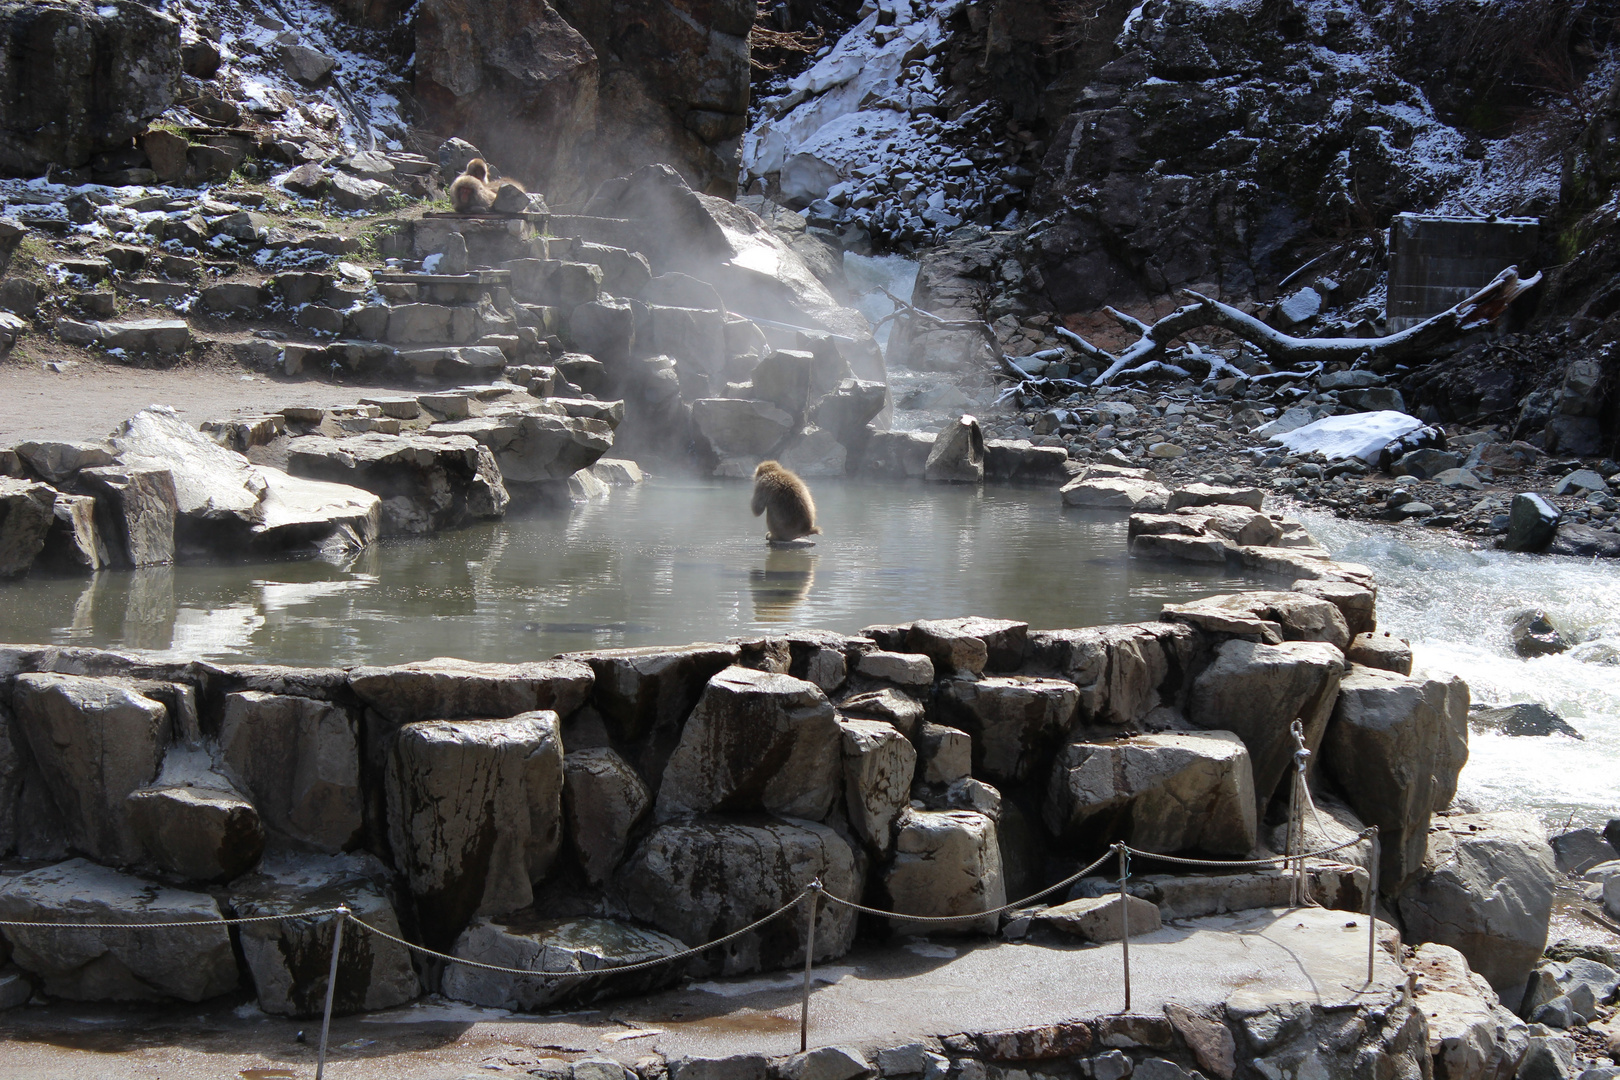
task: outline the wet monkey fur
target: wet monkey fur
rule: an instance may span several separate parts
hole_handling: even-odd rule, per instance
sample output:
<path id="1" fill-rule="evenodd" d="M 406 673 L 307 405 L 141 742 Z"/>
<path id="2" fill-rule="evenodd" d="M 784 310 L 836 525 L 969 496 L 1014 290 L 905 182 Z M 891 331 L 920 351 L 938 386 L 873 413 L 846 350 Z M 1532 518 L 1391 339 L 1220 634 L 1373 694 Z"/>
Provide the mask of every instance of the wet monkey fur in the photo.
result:
<path id="1" fill-rule="evenodd" d="M 754 516 L 766 515 L 767 541 L 786 541 L 822 532 L 815 522 L 815 507 L 808 488 L 798 476 L 775 461 L 764 461 L 756 468 L 751 508 Z"/>

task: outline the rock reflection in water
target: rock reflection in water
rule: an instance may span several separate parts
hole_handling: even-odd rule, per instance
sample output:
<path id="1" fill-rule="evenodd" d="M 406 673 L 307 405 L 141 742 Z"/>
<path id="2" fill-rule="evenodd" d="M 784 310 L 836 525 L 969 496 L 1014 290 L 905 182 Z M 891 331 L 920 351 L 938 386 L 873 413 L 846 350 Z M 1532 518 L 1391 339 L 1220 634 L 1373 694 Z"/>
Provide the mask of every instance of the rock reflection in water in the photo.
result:
<path id="1" fill-rule="evenodd" d="M 766 549 L 763 566 L 750 569 L 749 582 L 754 604 L 755 620 L 761 624 L 778 625 L 792 622 L 794 613 L 808 595 L 814 581 L 816 554 L 812 547 L 780 547 L 772 545 Z"/>

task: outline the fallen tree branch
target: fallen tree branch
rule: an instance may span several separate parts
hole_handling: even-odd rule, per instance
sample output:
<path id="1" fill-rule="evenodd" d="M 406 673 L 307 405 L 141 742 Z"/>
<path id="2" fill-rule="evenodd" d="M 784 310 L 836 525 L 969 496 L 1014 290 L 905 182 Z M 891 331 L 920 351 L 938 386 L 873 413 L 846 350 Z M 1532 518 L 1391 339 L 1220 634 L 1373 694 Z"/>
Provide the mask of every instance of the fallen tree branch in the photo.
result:
<path id="1" fill-rule="evenodd" d="M 1153 361 L 1163 363 L 1163 355 L 1171 341 L 1203 326 L 1217 326 L 1254 345 L 1271 361 L 1288 366 L 1382 358 L 1398 361 L 1416 359 L 1494 322 L 1517 297 L 1541 281 L 1541 273 L 1521 280 L 1515 267 L 1508 267 L 1482 288 L 1458 304 L 1396 334 L 1372 338 L 1303 338 L 1287 335 L 1232 306 L 1190 290 L 1183 291 L 1196 302 L 1183 306 L 1151 325 L 1107 307 L 1105 311 L 1127 328 L 1139 332 L 1139 338 L 1116 354 L 1101 349 L 1064 327 L 1056 332 L 1088 358 L 1109 365 L 1091 385 L 1107 385 L 1120 375 L 1156 370 L 1144 367 Z"/>

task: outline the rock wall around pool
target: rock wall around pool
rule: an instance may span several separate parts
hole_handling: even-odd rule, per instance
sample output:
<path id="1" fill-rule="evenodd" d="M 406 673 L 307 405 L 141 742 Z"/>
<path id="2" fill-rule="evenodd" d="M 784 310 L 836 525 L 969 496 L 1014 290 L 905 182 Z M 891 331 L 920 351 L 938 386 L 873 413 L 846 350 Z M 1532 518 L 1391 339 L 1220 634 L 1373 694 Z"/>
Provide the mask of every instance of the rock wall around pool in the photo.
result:
<path id="1" fill-rule="evenodd" d="M 1158 622 L 1045 631 L 1007 620 L 968 618 L 663 648 L 578 653 L 516 666 L 438 659 L 395 667 L 339 670 L 160 662 L 112 652 L 22 644 L 0 650 L 0 920 L 141 921 L 309 911 L 344 902 L 375 927 L 465 959 L 557 971 L 669 955 L 733 932 L 781 906 L 817 877 L 832 894 L 911 915 L 984 913 L 1069 874 L 1118 839 L 1151 851 L 1238 858 L 1280 849 L 1296 718 L 1303 723 L 1323 822 L 1310 844 L 1338 843 L 1371 822 L 1383 833 L 1380 889 L 1393 911 L 1421 896 L 1428 939 L 1457 945 L 1514 1005 L 1546 936 L 1552 856 L 1533 835 L 1503 834 L 1524 849 L 1512 873 L 1548 864 L 1547 899 L 1515 881 L 1532 911 L 1495 928 L 1486 910 L 1491 868 L 1459 882 L 1426 861 L 1467 753 L 1467 686 L 1410 674 L 1410 653 L 1357 646 L 1375 626 L 1375 591 L 1364 569 L 1323 562 L 1320 575 L 1290 588 L 1168 606 Z M 250 980 L 266 1012 L 303 1015 L 317 1010 L 333 927 L 328 917 L 168 932 L 161 949 L 138 933 L 75 935 L 7 928 L 0 954 L 31 991 L 70 999 L 209 998 Z M 647 989 L 687 975 L 745 973 L 803 963 L 805 922 L 797 915 L 663 969 L 566 981 L 417 963 L 402 946 L 365 932 L 345 936 L 339 1010 L 381 1009 L 429 990 L 513 1009 Z M 1215 886 L 1138 867 L 1143 895 L 1168 918 L 1287 901 L 1281 875 L 1244 875 Z M 1363 844 L 1312 871 L 1331 905 L 1364 908 L 1368 850 Z M 823 903 L 814 936 L 816 959 L 829 960 L 888 927 Z M 1020 924 L 988 916 L 958 929 L 993 934 Z M 1098 877 L 1074 887 L 1073 899 L 1113 887 Z M 1479 917 L 1457 942 L 1446 935 L 1474 907 Z"/>

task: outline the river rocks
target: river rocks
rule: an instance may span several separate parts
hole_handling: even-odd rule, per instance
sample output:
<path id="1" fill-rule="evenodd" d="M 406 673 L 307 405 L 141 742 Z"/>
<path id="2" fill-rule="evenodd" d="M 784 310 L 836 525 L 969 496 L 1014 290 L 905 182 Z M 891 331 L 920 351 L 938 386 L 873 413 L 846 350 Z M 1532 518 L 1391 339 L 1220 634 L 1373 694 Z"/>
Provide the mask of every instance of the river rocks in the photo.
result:
<path id="1" fill-rule="evenodd" d="M 1044 770 L 1062 737 L 1067 733 L 1077 710 L 1079 691 L 1069 681 L 1028 676 L 1007 676 L 948 680 L 940 685 L 936 704 L 941 719 L 971 735 L 974 764 L 979 772 L 997 784 L 1021 782 Z"/>
<path id="2" fill-rule="evenodd" d="M 1502 542 L 1503 549 L 1511 551 L 1540 551 L 1552 541 L 1558 527 L 1560 512 L 1541 496 L 1533 493 L 1521 493 L 1514 496 L 1510 506 L 1508 531 Z"/>
<path id="3" fill-rule="evenodd" d="M 1457 777 L 1467 757 L 1467 686 L 1454 677 L 1444 682 L 1354 666 L 1344 678 L 1322 748 L 1320 765 L 1344 793 L 1349 804 L 1364 821 L 1379 826 L 1382 856 L 1380 888 L 1387 894 L 1396 894 L 1422 871 L 1430 814 L 1448 805 L 1455 794 Z"/>
<path id="4" fill-rule="evenodd" d="M 601 918 L 554 919 L 510 917 L 478 918 L 460 935 L 451 954 L 478 963 L 543 972 L 583 972 L 647 962 L 685 951 L 688 945 L 666 934 Z M 607 994 L 619 995 L 650 992 L 681 978 L 683 965 L 676 962 L 618 975 L 607 970 L 595 977 L 553 978 L 517 976 L 460 965 L 447 965 L 441 989 L 446 997 L 494 1008 L 533 1012 L 561 1001 L 588 1001 Z"/>
<path id="5" fill-rule="evenodd" d="M 1034 920 L 1037 925 L 1087 941 L 1098 943 L 1118 941 L 1125 937 L 1127 912 L 1129 932 L 1133 936 L 1154 932 L 1161 928 L 1161 912 L 1155 903 L 1127 894 L 1123 904 L 1119 895 L 1115 893 L 1095 898 L 1083 898 L 1056 905 L 1041 912 Z"/>
<path id="6" fill-rule="evenodd" d="M 1546 706 L 1535 703 L 1516 703 L 1497 708 L 1477 707 L 1470 710 L 1469 719 L 1471 725 L 1488 730 L 1494 730 L 1510 736 L 1533 737 L 1560 735 L 1583 740 L 1583 735 Z"/>
<path id="7" fill-rule="evenodd" d="M 1215 659 L 1194 681 L 1186 709 L 1187 718 L 1198 727 L 1237 734 L 1248 748 L 1260 813 L 1281 790 L 1292 769 L 1295 744 L 1290 728 L 1295 719 L 1301 721 L 1305 748 L 1314 754 L 1321 743 L 1347 665 L 1338 650 L 1325 642 L 1287 642 L 1273 646 L 1235 638 L 1218 646 Z"/>
<path id="8" fill-rule="evenodd" d="M 831 704 L 816 685 L 784 675 L 733 666 L 713 677 L 701 696 L 665 769 L 655 805 L 659 819 L 718 810 L 763 810 L 787 816 L 820 820 L 826 816 L 836 796 L 842 773 L 839 748 L 841 737 Z"/>
<path id="9" fill-rule="evenodd" d="M 130 815 L 128 795 L 156 779 L 170 736 L 170 718 L 164 705 L 135 691 L 130 685 L 111 679 L 40 673 L 18 675 L 12 699 L 17 724 L 26 738 L 53 803 L 61 813 L 71 846 L 95 858 L 117 863 L 134 863 L 144 854 Z"/>
<path id="10" fill-rule="evenodd" d="M 1071 846 L 1093 853 L 1117 838 L 1143 850 L 1170 853 L 1192 850 L 1245 858 L 1255 845 L 1257 834 L 1256 801 L 1249 755 L 1241 739 L 1225 731 L 1135 736 L 1110 743 L 1073 742 L 1060 753 L 1052 774 L 1043 809 L 1047 827 Z"/>
<path id="11" fill-rule="evenodd" d="M 252 803 L 222 783 L 218 787 L 175 784 L 161 784 L 136 790 L 128 796 L 130 820 L 134 831 L 149 860 L 168 876 L 199 883 L 220 883 L 236 877 L 257 864 L 265 848 L 265 830 Z"/>
<path id="12" fill-rule="evenodd" d="M 1555 861 L 1538 821 L 1530 815 L 1500 813 L 1438 817 L 1427 835 L 1427 853 L 1411 883 L 1400 895 L 1398 905 L 1409 940 L 1450 945 L 1467 957 L 1470 967 L 1486 978 L 1509 1008 L 1518 1008 L 1530 971 L 1546 946 L 1556 875 Z M 1392 845 L 1385 843 L 1386 861 Z"/>
<path id="13" fill-rule="evenodd" d="M 504 514 L 509 498 L 491 451 L 466 436 L 389 435 L 372 433 L 341 439 L 316 436 L 295 437 L 288 445 L 288 473 L 358 487 L 378 495 L 382 501 L 382 530 L 384 535 L 411 534 L 441 530 Z"/>
<path id="14" fill-rule="evenodd" d="M 564 802 L 570 839 L 587 879 L 594 884 L 603 884 L 621 862 L 630 835 L 651 807 L 653 798 L 633 768 L 615 751 L 606 747 L 592 747 L 568 752 L 564 759 Z"/>
<path id="15" fill-rule="evenodd" d="M 386 784 L 390 844 L 397 866 L 411 887 L 425 940 L 435 948 L 446 948 L 474 914 L 503 914 L 527 906 L 533 899 L 532 884 L 545 876 L 561 844 L 562 756 L 555 713 L 537 711 L 503 720 L 424 721 L 405 725 L 398 731 L 389 757 Z"/>
<path id="16" fill-rule="evenodd" d="M 11 577 L 26 573 L 44 548 L 47 536 L 54 521 L 54 507 L 58 494 L 46 484 L 0 476 L 0 578 Z"/>
<path id="17" fill-rule="evenodd" d="M 891 847 L 893 825 L 908 805 L 918 755 L 911 742 L 892 725 L 881 721 L 839 717 L 838 724 L 841 733 L 846 811 L 852 831 L 879 857 L 886 855 Z"/>
<path id="18" fill-rule="evenodd" d="M 1409 643 L 1386 632 L 1382 634 L 1368 632 L 1357 635 L 1351 642 L 1344 655 L 1352 664 L 1389 671 L 1404 675 L 1411 675 L 1413 660 L 1412 650 Z"/>
<path id="19" fill-rule="evenodd" d="M 1600 864 L 1620 859 L 1620 854 L 1605 838 L 1604 833 L 1594 828 L 1581 828 L 1558 834 L 1550 838 L 1550 844 L 1554 851 L 1557 869 L 1562 873 L 1580 875 Z"/>
<path id="20" fill-rule="evenodd" d="M 332 856 L 279 855 L 268 857 L 258 872 L 236 880 L 230 887 L 230 904 L 237 917 L 293 914 L 347 905 L 358 920 L 396 937 L 402 934 L 397 914 L 385 893 L 386 868 L 369 855 Z M 243 956 L 256 991 L 259 1009 L 274 1016 L 314 1017 L 322 1013 L 337 918 L 325 915 L 303 919 L 289 919 L 243 924 L 239 930 Z M 421 987 L 406 947 L 350 925 L 345 928 L 333 1000 L 335 1016 L 391 1008 L 417 997 Z"/>
<path id="21" fill-rule="evenodd" d="M 1531 974 L 1520 1011 L 1534 1021 L 1557 1027 L 1572 1027 L 1570 1023 L 1551 1023 L 1551 1014 L 1565 1012 L 1580 1024 L 1588 1023 L 1599 1016 L 1599 1007 L 1608 1003 L 1620 987 L 1620 970 L 1578 955 L 1565 962 L 1541 959 Z"/>
<path id="22" fill-rule="evenodd" d="M 1006 902 L 1005 882 L 995 822 L 983 814 L 968 810 L 930 811 L 910 811 L 902 820 L 895 841 L 895 857 L 882 882 L 889 900 L 888 909 L 903 914 L 937 916 L 969 915 L 998 908 Z M 958 931 L 996 932 L 998 921 L 994 916 L 983 919 L 965 919 L 948 927 Z M 900 920 L 894 924 L 903 930 L 908 925 Z"/>
<path id="23" fill-rule="evenodd" d="M 195 1003 L 233 990 L 239 981 L 236 962 L 218 903 L 207 894 L 164 887 L 80 858 L 22 873 L 0 884 L 0 919 L 47 922 L 94 922 L 111 923 L 198 922 L 204 925 L 140 932 L 121 930 L 82 930 L 69 933 L 12 927 L 6 929 L 13 963 L 39 979 L 48 995 L 75 1000 L 147 1001 L 174 998 Z"/>
<path id="24" fill-rule="evenodd" d="M 1169 488 L 1154 481 L 1120 477 L 1090 477 L 1082 476 L 1064 485 L 1060 491 L 1064 506 L 1094 509 L 1124 510 L 1134 512 L 1159 512 L 1165 510 L 1170 494 Z"/>
<path id="25" fill-rule="evenodd" d="M 963 483 L 978 483 L 983 481 L 985 472 L 985 451 L 984 438 L 977 420 L 970 416 L 962 416 L 959 420 L 948 424 L 938 434 L 924 464 L 924 478 L 931 481 Z"/>
<path id="26" fill-rule="evenodd" d="M 1527 610 L 1517 615 L 1510 630 L 1515 653 L 1522 657 L 1530 658 L 1566 652 L 1574 643 L 1567 639 L 1542 610 Z"/>
<path id="27" fill-rule="evenodd" d="M 123 565 L 137 567 L 172 564 L 175 554 L 175 523 L 178 510 L 178 499 L 173 478 L 168 469 L 119 466 L 84 469 L 79 474 L 79 482 L 98 499 L 98 530 L 116 560 Z"/>
<path id="28" fill-rule="evenodd" d="M 250 690 L 226 694 L 218 737 L 223 768 L 251 798 L 266 828 L 272 833 L 318 851 L 336 854 L 351 846 L 361 827 L 360 758 L 357 723 L 346 710 L 329 702 L 302 697 Z"/>
<path id="29" fill-rule="evenodd" d="M 1511 1080 L 1530 1043 L 1527 1026 L 1503 1006 L 1487 981 L 1470 969 L 1465 957 L 1455 949 L 1442 944 L 1428 943 L 1417 946 L 1411 964 L 1419 976 L 1414 993 L 1414 1002 L 1428 1017 L 1429 1045 L 1436 1076 L 1448 1080 Z"/>
<path id="30" fill-rule="evenodd" d="M 618 874 L 615 890 L 632 916 L 688 943 L 702 944 L 739 929 L 778 909 L 818 876 L 830 893 L 847 898 L 863 895 L 863 883 L 853 851 L 830 827 L 810 822 L 768 821 L 757 824 L 702 822 L 664 824 L 649 834 Z M 759 932 L 748 934 L 703 957 L 717 974 L 737 974 L 803 963 L 805 919 L 788 917 Z M 843 955 L 854 941 L 855 913 L 840 905 L 818 905 L 814 957 L 819 961 Z"/>
<path id="31" fill-rule="evenodd" d="M 126 146 L 153 119 L 172 104 L 181 66 L 180 26 L 176 18 L 139 4 L 126 11 L 122 6 L 71 3 L 56 5 L 17 5 L 6 12 L 0 27 L 6 53 L 14 57 L 0 81 L 0 115 L 4 116 L 4 138 L 0 140 L 0 171 L 10 176 L 34 177 L 44 174 L 49 167 L 73 169 L 87 164 L 94 154 Z M 56 87 L 51 95 L 38 95 L 41 86 Z"/>
<path id="32" fill-rule="evenodd" d="M 518 664 L 484 663 L 444 657 L 388 668 L 357 668 L 349 678 L 354 694 L 394 725 L 420 720 L 472 717 L 508 717 L 536 710 L 551 710 L 564 717 L 583 704 L 594 682 L 591 670 L 577 661 L 565 659 Z"/>

